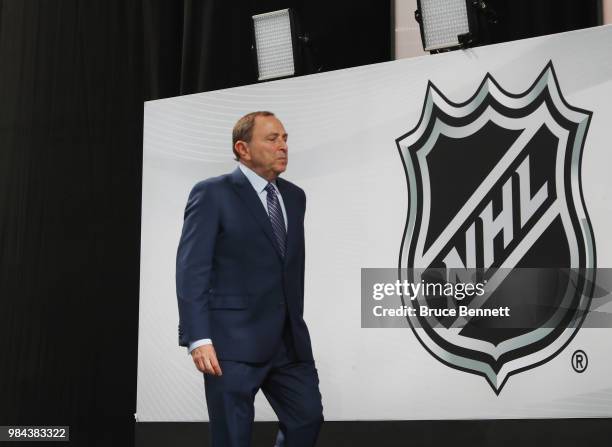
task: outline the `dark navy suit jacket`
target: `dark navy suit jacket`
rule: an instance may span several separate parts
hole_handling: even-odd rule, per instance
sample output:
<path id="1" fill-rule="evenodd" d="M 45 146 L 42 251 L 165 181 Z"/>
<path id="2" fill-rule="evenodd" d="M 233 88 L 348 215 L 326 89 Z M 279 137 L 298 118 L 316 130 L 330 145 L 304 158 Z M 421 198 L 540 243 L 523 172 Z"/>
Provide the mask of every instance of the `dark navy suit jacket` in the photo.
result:
<path id="1" fill-rule="evenodd" d="M 177 254 L 176 279 L 179 314 L 179 345 L 186 346 L 195 340 L 211 338 L 219 359 L 258 363 L 269 361 L 277 351 L 282 340 L 285 321 L 289 324 L 298 361 L 309 361 L 313 359 L 309 334 L 303 318 L 304 276 L 304 233 L 303 224 L 306 201 L 304 191 L 290 182 L 279 178 L 276 182 L 285 206 L 288 227 L 285 258 L 281 257 L 267 212 L 246 176 L 238 168 L 231 173 L 199 182 L 191 191 L 185 211 L 183 228 Z"/>

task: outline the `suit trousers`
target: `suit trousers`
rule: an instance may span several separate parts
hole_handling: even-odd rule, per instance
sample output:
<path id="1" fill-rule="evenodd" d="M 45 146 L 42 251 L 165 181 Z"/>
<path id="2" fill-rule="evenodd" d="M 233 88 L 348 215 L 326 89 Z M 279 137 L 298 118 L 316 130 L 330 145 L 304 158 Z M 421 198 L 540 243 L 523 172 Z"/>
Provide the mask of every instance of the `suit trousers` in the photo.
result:
<path id="1" fill-rule="evenodd" d="M 287 324 L 277 354 L 267 363 L 250 363 L 220 360 L 222 376 L 204 375 L 212 447 L 249 447 L 251 443 L 252 426 L 254 418 L 254 400 L 256 394 L 260 388 L 278 417 L 280 430 L 276 444 L 288 447 L 314 447 L 323 419 L 318 375 L 313 361 L 303 362 L 297 361 L 290 332 Z"/>

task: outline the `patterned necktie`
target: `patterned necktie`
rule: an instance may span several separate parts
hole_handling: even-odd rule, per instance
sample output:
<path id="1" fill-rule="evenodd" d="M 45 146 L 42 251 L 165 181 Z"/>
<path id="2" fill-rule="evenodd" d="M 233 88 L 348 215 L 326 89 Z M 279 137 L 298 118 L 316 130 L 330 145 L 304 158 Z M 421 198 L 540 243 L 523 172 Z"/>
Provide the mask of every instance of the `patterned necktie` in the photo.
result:
<path id="1" fill-rule="evenodd" d="M 269 217 L 271 222 L 275 238 L 282 257 L 284 258 L 286 246 L 286 229 L 284 220 L 278 197 L 274 186 L 269 182 L 265 189 L 267 193 L 267 204 Z"/>

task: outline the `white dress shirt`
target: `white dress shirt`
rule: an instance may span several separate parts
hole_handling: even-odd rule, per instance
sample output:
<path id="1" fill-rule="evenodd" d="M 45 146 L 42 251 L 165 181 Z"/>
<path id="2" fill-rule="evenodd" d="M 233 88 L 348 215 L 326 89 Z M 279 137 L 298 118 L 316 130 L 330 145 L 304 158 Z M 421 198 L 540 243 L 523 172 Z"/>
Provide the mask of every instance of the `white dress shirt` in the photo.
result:
<path id="1" fill-rule="evenodd" d="M 267 192 L 265 189 L 268 184 L 268 180 L 260 176 L 252 170 L 240 162 L 238 167 L 247 178 L 257 194 L 267 214 L 268 214 L 267 196 Z M 285 228 L 288 229 L 287 215 L 283 200 L 275 181 L 271 182 L 277 193 L 285 224 Z M 190 343 L 188 349 L 188 355 L 197 347 L 208 344 L 212 344 L 212 339 L 200 339 Z"/>

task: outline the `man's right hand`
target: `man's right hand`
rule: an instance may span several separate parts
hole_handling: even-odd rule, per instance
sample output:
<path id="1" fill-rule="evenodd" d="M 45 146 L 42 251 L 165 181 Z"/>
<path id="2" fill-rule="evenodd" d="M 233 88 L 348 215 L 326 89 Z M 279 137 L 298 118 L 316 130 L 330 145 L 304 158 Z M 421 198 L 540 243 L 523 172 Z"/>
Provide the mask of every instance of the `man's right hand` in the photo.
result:
<path id="1" fill-rule="evenodd" d="M 222 372 L 214 348 L 212 344 L 207 344 L 198 347 L 191 351 L 191 355 L 198 370 L 206 374 L 210 374 L 216 376 L 221 376 Z"/>

